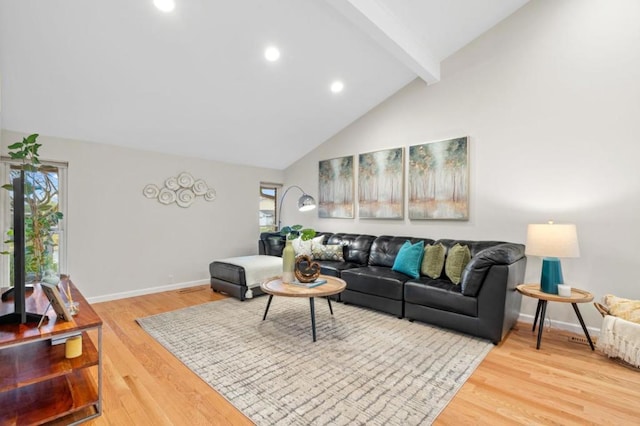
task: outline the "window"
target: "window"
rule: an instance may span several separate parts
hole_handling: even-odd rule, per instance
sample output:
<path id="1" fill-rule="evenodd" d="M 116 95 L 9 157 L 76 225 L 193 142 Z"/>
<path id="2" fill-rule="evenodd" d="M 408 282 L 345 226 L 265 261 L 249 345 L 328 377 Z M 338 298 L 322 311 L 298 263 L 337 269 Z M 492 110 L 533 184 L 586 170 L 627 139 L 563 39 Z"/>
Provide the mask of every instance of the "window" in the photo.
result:
<path id="1" fill-rule="evenodd" d="M 38 172 L 25 172 L 25 192 L 26 196 L 25 211 L 27 218 L 25 222 L 25 257 L 26 281 L 30 282 L 38 280 L 48 275 L 56 276 L 62 273 L 68 273 L 66 269 L 66 250 L 65 217 L 59 218 L 57 213 L 64 213 L 66 209 L 66 179 L 67 163 L 43 162 Z M 0 188 L 0 204 L 3 212 L 0 224 L 3 235 L 3 251 L 13 253 L 12 233 L 13 229 L 13 221 L 12 208 L 13 201 L 12 192 Z M 0 286 L 7 287 L 13 285 L 13 254 L 0 256 L 0 262 L 3 272 L 0 277 Z M 19 174 L 19 163 L 3 156 L 0 167 L 2 184 L 10 183 L 14 177 Z M 41 240 L 42 244 L 34 243 Z M 30 186 L 34 191 L 28 191 Z"/>
<path id="2" fill-rule="evenodd" d="M 276 212 L 277 212 L 277 199 L 282 186 L 277 184 L 273 184 L 261 183 L 260 188 L 259 220 L 260 228 L 260 232 L 273 232 L 277 231 L 277 226 L 278 220 Z"/>

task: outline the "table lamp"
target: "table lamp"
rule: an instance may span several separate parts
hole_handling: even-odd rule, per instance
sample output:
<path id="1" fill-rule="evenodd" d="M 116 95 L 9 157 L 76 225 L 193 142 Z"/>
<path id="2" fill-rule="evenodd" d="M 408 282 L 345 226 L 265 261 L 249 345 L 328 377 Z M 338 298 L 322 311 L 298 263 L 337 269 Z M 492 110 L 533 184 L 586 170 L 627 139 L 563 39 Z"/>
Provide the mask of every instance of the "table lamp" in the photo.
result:
<path id="1" fill-rule="evenodd" d="M 555 224 L 551 221 L 546 224 L 529 224 L 528 228 L 525 254 L 535 256 L 543 257 L 541 278 L 540 283 L 540 288 L 542 292 L 553 294 L 558 294 L 558 289 L 557 284 L 564 284 L 561 266 L 560 258 L 575 258 L 579 257 L 579 249 L 575 224 Z"/>

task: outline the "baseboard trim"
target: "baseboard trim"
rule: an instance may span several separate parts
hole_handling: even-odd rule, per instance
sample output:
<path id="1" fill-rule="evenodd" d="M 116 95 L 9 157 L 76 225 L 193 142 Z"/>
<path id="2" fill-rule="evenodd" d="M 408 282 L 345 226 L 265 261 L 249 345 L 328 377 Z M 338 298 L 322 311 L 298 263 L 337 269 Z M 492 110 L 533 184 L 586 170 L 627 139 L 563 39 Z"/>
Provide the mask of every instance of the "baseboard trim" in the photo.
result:
<path id="1" fill-rule="evenodd" d="M 196 280 L 194 281 L 179 283 L 124 292 L 110 294 L 87 298 L 88 303 L 97 303 L 150 294 L 175 290 L 209 284 L 209 280 Z M 545 323 L 549 322 L 552 328 L 558 329 L 574 333 L 579 335 L 583 335 L 583 331 L 579 323 L 570 323 L 554 320 L 547 318 Z M 534 316 L 527 314 L 519 313 L 518 322 L 533 324 Z M 592 327 L 587 326 L 589 334 L 596 337 L 600 335 L 600 328 Z"/>
<path id="2" fill-rule="evenodd" d="M 142 289 L 104 295 L 86 298 L 89 303 L 97 303 L 144 295 L 180 289 L 197 286 L 209 283 L 209 280 L 198 280 L 189 282 L 177 283 L 163 286 L 153 287 Z"/>
<path id="3" fill-rule="evenodd" d="M 584 335 L 582 328 L 579 323 L 569 323 L 550 319 L 547 317 L 544 324 L 550 323 L 551 327 L 580 335 Z M 532 315 L 520 313 L 519 316 L 518 321 L 532 325 L 534 320 L 534 316 Z M 599 336 L 600 332 L 600 328 L 598 328 L 587 326 L 587 329 L 590 335 L 591 336 L 595 337 Z"/>

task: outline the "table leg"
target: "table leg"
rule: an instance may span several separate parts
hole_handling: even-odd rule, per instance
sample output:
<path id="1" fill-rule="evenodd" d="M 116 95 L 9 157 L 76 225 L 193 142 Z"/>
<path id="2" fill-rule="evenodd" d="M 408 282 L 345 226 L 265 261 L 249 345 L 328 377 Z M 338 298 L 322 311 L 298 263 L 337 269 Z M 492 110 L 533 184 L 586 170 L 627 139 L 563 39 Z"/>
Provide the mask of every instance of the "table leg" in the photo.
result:
<path id="1" fill-rule="evenodd" d="M 540 347 L 541 339 L 544 327 L 544 321 L 546 313 L 547 301 L 545 300 L 540 300 L 541 304 L 541 315 L 539 321 L 538 331 L 537 344 L 536 349 L 538 350 Z"/>
<path id="2" fill-rule="evenodd" d="M 330 297 L 327 297 L 327 299 L 331 315 L 333 315 L 332 305 L 331 302 Z"/>
<path id="3" fill-rule="evenodd" d="M 532 329 L 532 332 L 534 332 L 536 327 L 540 312 L 542 300 L 538 299 L 538 301 L 535 316 Z"/>
<path id="4" fill-rule="evenodd" d="M 265 320 L 271 303 L 273 296 L 274 295 L 269 295 L 268 303 L 267 303 L 263 318 L 263 322 Z"/>
<path id="5" fill-rule="evenodd" d="M 595 350 L 594 346 L 589 334 L 582 317 L 580 312 L 576 303 L 572 303 L 573 308 L 578 318 L 583 330 L 585 335 L 592 350 L 593 351 Z"/>
<path id="6" fill-rule="evenodd" d="M 313 342 L 316 342 L 316 332 L 315 317 L 314 300 L 313 296 L 309 298 L 310 302 L 311 320 L 312 326 L 312 330 Z"/>

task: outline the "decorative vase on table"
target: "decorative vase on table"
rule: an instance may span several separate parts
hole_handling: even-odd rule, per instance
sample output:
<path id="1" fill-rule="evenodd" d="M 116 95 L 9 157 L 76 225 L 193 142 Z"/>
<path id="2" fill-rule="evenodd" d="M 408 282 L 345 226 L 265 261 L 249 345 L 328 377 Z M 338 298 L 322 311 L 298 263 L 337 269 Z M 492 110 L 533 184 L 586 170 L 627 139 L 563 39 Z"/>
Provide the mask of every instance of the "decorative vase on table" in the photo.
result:
<path id="1" fill-rule="evenodd" d="M 293 248 L 291 240 L 287 240 L 284 248 L 282 253 L 283 261 L 283 268 L 282 281 L 286 283 L 294 282 L 295 277 L 294 273 L 295 263 L 295 252 Z"/>

